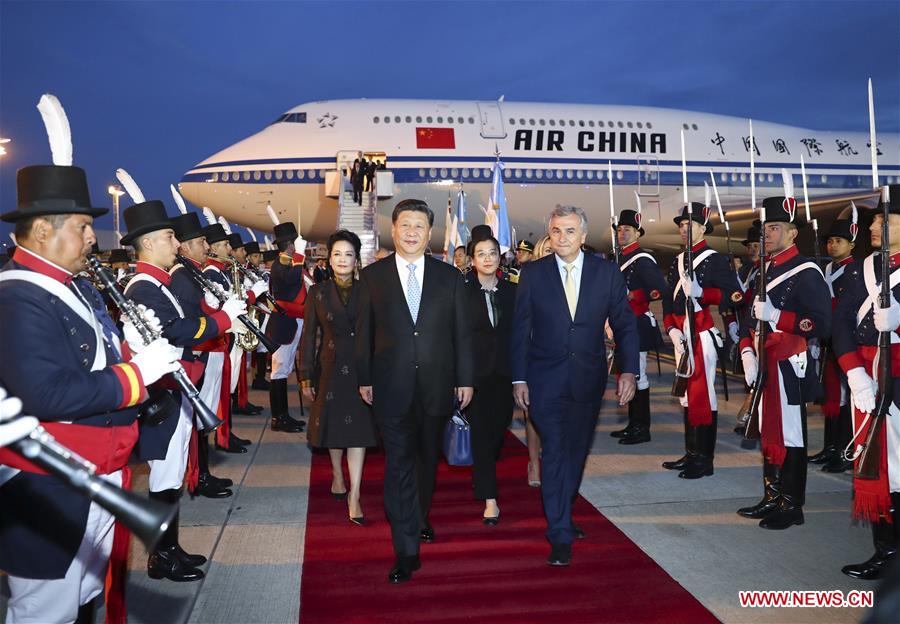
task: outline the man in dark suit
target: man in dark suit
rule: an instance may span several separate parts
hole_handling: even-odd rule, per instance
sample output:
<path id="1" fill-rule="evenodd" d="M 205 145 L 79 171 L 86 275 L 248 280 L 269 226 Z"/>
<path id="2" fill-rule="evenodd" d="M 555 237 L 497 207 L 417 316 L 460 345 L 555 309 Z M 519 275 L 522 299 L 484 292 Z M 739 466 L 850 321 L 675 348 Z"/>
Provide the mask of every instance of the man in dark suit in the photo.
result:
<path id="1" fill-rule="evenodd" d="M 442 428 L 454 408 L 454 397 L 464 409 L 472 397 L 474 356 L 468 312 L 468 297 L 462 274 L 449 265 L 425 255 L 433 223 L 433 213 L 424 201 L 411 199 L 399 202 L 392 213 L 392 238 L 397 252 L 369 266 L 362 272 L 357 335 L 357 360 L 361 397 L 372 406 L 383 437 L 386 461 L 384 484 L 385 509 L 392 528 L 392 538 L 397 559 L 387 578 L 392 583 L 405 582 L 419 566 L 419 543 L 434 541 L 434 532 L 427 519 L 434 486 Z"/>
<path id="2" fill-rule="evenodd" d="M 639 370 L 639 340 L 634 316 L 628 303 L 624 278 L 616 265 L 581 251 L 586 235 L 587 220 L 584 211 L 577 207 L 557 206 L 551 214 L 548 231 L 555 254 L 524 265 L 519 282 L 512 332 L 511 359 L 514 397 L 521 409 L 529 409 L 543 446 L 541 472 L 542 496 L 548 527 L 546 535 L 551 547 L 548 565 L 568 566 L 574 537 L 584 535 L 572 522 L 571 511 L 580 483 L 607 380 L 605 344 L 605 324 L 609 321 L 621 358 L 617 392 L 620 406 L 627 404 L 635 394 L 635 377 Z"/>

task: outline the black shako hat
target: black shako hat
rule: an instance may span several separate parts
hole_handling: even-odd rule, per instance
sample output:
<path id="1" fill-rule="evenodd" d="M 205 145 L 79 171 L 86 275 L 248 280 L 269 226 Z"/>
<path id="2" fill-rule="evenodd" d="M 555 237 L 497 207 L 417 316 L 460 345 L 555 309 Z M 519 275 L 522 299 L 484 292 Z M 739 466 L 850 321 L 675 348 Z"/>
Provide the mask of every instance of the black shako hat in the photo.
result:
<path id="1" fill-rule="evenodd" d="M 228 235 L 221 224 L 217 223 L 206 226 L 204 229 L 203 233 L 207 241 L 210 245 L 228 239 Z"/>
<path id="2" fill-rule="evenodd" d="M 832 237 L 838 237 L 843 238 L 851 242 L 855 242 L 856 236 L 858 233 L 858 226 L 852 222 L 852 219 L 836 219 L 827 231 L 822 237 L 824 241 Z"/>
<path id="3" fill-rule="evenodd" d="M 259 245 L 257 241 L 250 241 L 243 245 L 243 246 L 247 254 L 261 253 Z"/>
<path id="4" fill-rule="evenodd" d="M 233 250 L 240 248 L 245 246 L 241 238 L 240 234 L 236 233 L 230 233 L 228 237 L 229 242 Z"/>
<path id="5" fill-rule="evenodd" d="M 640 236 L 644 235 L 644 230 L 641 226 L 642 222 L 642 215 L 633 210 L 623 210 L 620 214 L 618 220 L 618 225 L 623 225 L 630 226 L 638 230 Z"/>
<path id="6" fill-rule="evenodd" d="M 123 216 L 128 232 L 121 238 L 121 243 L 125 245 L 131 245 L 135 239 L 143 235 L 157 230 L 172 229 L 172 224 L 163 203 L 157 200 L 150 200 L 130 206 L 124 210 Z"/>
<path id="7" fill-rule="evenodd" d="M 191 212 L 184 214 L 179 214 L 171 219 L 171 223 L 178 241 L 185 242 L 200 237 L 204 237 L 204 230 L 197 213 Z"/>
<path id="8" fill-rule="evenodd" d="M 5 222 L 15 222 L 21 219 L 44 215 L 81 214 L 97 217 L 107 213 L 108 209 L 95 207 L 91 205 L 85 171 L 78 166 L 34 165 L 22 168 L 17 171 L 17 210 L 7 212 L 0 217 Z"/>
<path id="9" fill-rule="evenodd" d="M 705 225 L 705 233 L 708 234 L 713 231 L 713 227 L 709 220 L 709 208 L 698 202 L 691 202 L 692 215 L 691 216 L 692 220 L 702 225 Z M 686 205 L 681 208 L 680 213 L 673 220 L 676 225 L 680 226 L 681 222 L 688 218 L 688 209 Z"/>
<path id="10" fill-rule="evenodd" d="M 742 245 L 747 246 L 751 243 L 755 242 L 759 244 L 761 237 L 761 233 L 758 220 L 754 220 L 753 224 L 747 231 L 746 237 L 741 243 Z"/>
<path id="11" fill-rule="evenodd" d="M 110 250 L 108 262 L 111 264 L 120 263 L 129 263 L 131 259 L 127 249 L 120 248 Z"/>
<path id="12" fill-rule="evenodd" d="M 802 227 L 805 223 L 797 214 L 798 205 L 795 198 L 782 196 L 775 196 L 763 199 L 763 206 L 767 223 L 791 223 L 798 227 Z"/>
<path id="13" fill-rule="evenodd" d="M 263 256 L 263 262 L 272 262 L 278 258 L 279 252 L 275 248 L 270 250 L 266 250 L 262 252 Z"/>
<path id="14" fill-rule="evenodd" d="M 292 222 L 283 222 L 274 226 L 273 232 L 275 243 L 279 242 L 292 241 L 298 237 L 298 233 L 295 224 Z"/>

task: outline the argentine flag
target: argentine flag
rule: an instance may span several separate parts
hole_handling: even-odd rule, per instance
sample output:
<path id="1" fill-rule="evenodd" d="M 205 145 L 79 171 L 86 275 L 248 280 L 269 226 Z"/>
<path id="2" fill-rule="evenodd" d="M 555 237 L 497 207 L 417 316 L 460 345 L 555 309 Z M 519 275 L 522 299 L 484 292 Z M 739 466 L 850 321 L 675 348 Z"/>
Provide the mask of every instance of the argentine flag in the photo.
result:
<path id="1" fill-rule="evenodd" d="M 512 246 L 509 220 L 502 178 L 503 163 L 498 158 L 493 167 L 493 176 L 491 196 L 491 206 L 496 212 L 496 228 L 492 223 L 492 228 L 499 243 L 501 254 L 506 253 Z"/>

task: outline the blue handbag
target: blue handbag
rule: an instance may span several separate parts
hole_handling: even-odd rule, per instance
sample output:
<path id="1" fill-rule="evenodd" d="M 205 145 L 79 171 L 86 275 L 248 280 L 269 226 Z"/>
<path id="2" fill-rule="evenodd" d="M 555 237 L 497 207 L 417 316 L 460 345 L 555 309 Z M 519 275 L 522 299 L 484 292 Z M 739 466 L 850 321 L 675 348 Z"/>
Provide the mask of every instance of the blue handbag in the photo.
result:
<path id="1" fill-rule="evenodd" d="M 473 462 L 471 440 L 471 429 L 467 420 L 460 410 L 456 409 L 444 428 L 443 451 L 449 465 L 456 466 L 470 466 Z"/>

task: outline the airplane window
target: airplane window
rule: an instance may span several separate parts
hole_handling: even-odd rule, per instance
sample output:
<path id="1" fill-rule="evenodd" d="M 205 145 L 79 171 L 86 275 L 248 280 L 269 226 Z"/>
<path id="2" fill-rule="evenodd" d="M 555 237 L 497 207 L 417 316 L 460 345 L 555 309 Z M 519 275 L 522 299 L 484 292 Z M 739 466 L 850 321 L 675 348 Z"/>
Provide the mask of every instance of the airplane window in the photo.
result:
<path id="1" fill-rule="evenodd" d="M 549 125 L 551 126 L 555 126 L 556 124 L 556 123 L 554 119 L 550 119 L 549 121 Z"/>
<path id="2" fill-rule="evenodd" d="M 731 182 L 736 182 L 738 179 L 738 177 L 736 173 L 732 173 L 731 176 Z"/>
<path id="3" fill-rule="evenodd" d="M 517 178 L 521 178 L 522 176 L 522 170 L 517 168 L 514 171 L 514 176 Z"/>
<path id="4" fill-rule="evenodd" d="M 437 123 L 443 123 L 443 118 L 442 116 L 438 116 L 437 119 Z"/>
<path id="5" fill-rule="evenodd" d="M 214 182 L 218 182 L 219 178 L 219 176 L 218 172 L 214 172 L 211 176 L 211 181 Z"/>
<path id="6" fill-rule="evenodd" d="M 649 122 L 647 122 L 646 125 L 647 129 L 652 129 L 652 124 Z"/>
<path id="7" fill-rule="evenodd" d="M 519 120 L 519 125 L 525 125 L 525 120 L 521 118 Z"/>
<path id="8" fill-rule="evenodd" d="M 463 168 L 462 171 L 462 176 L 466 178 L 470 176 L 470 169 L 468 168 Z"/>
<path id="9" fill-rule="evenodd" d="M 570 169 L 566 171 L 566 178 L 570 180 L 573 178 L 573 171 Z"/>
<path id="10" fill-rule="evenodd" d="M 598 121 L 597 124 L 598 127 L 603 128 L 605 125 L 603 121 Z"/>
<path id="11" fill-rule="evenodd" d="M 770 174 L 767 175 L 767 181 L 771 183 L 772 182 L 774 181 L 774 175 L 770 173 Z"/>
<path id="12" fill-rule="evenodd" d="M 533 119 L 529 119 L 529 125 L 534 126 L 535 124 L 535 120 Z"/>
<path id="13" fill-rule="evenodd" d="M 536 178 L 541 179 L 543 178 L 544 172 L 544 171 L 539 169 L 535 171 L 535 174 Z"/>
<path id="14" fill-rule="evenodd" d="M 458 123 L 460 124 L 464 124 L 465 122 L 465 120 L 462 116 L 458 117 Z"/>
<path id="15" fill-rule="evenodd" d="M 284 172 L 281 170 L 276 170 L 275 172 L 275 176 L 276 180 L 282 180 Z"/>
<path id="16" fill-rule="evenodd" d="M 242 179 L 245 181 L 249 181 L 250 177 L 250 172 L 248 171 L 244 171 L 242 174 Z"/>
<path id="17" fill-rule="evenodd" d="M 318 175 L 320 178 L 324 178 L 326 174 L 326 170 L 322 169 L 321 168 L 318 172 Z"/>
<path id="18" fill-rule="evenodd" d="M 828 180 L 828 179 L 827 175 L 821 175 L 820 178 L 822 184 L 826 184 Z"/>
<path id="19" fill-rule="evenodd" d="M 286 172 L 286 176 L 288 180 L 293 180 L 295 176 L 295 170 L 287 170 Z"/>
<path id="20" fill-rule="evenodd" d="M 607 124 L 610 128 L 613 128 L 615 126 L 614 122 L 610 121 L 608 121 Z"/>
<path id="21" fill-rule="evenodd" d="M 595 122 L 593 120 L 589 120 L 588 122 L 588 126 L 593 128 L 595 126 Z"/>
<path id="22" fill-rule="evenodd" d="M 508 121 L 508 123 L 512 126 L 516 125 L 515 124 L 515 119 L 511 118 Z"/>
<path id="23" fill-rule="evenodd" d="M 385 124 L 390 123 L 391 120 L 389 116 L 385 116 L 383 120 Z"/>
<path id="24" fill-rule="evenodd" d="M 588 179 L 590 180 L 594 178 L 594 171 L 592 170 L 587 170 L 586 174 Z"/>
<path id="25" fill-rule="evenodd" d="M 473 169 L 472 174 L 474 178 L 479 178 L 481 175 L 481 169 L 476 169 Z"/>
<path id="26" fill-rule="evenodd" d="M 272 178 L 272 171 L 270 170 L 266 170 L 263 175 L 266 181 L 267 180 L 271 180 Z"/>
<path id="27" fill-rule="evenodd" d="M 565 120 L 561 119 L 559 121 L 559 125 L 561 126 L 565 126 Z"/>
<path id="28" fill-rule="evenodd" d="M 424 178 L 426 176 L 426 172 L 424 168 L 420 168 L 419 171 L 419 176 L 420 178 Z"/>
<path id="29" fill-rule="evenodd" d="M 577 170 L 575 174 L 577 179 L 583 179 L 584 175 L 584 172 L 581 170 Z"/>
<path id="30" fill-rule="evenodd" d="M 491 176 L 491 170 L 489 169 L 484 169 L 483 172 L 484 177 L 486 178 Z"/>
<path id="31" fill-rule="evenodd" d="M 546 125 L 545 124 L 545 120 L 544 119 L 540 119 L 539 121 L 539 125 L 542 126 Z"/>
<path id="32" fill-rule="evenodd" d="M 380 121 L 378 116 L 374 116 L 376 117 L 373 117 L 373 123 L 379 123 L 379 121 Z"/>
<path id="33" fill-rule="evenodd" d="M 405 118 L 405 122 L 407 123 L 411 123 L 412 119 L 411 116 L 406 116 Z"/>
<path id="34" fill-rule="evenodd" d="M 741 173 L 739 177 L 741 182 L 746 182 L 747 180 L 747 174 L 745 173 Z"/>
<path id="35" fill-rule="evenodd" d="M 579 127 L 583 127 L 585 126 L 585 122 L 583 120 L 579 120 L 578 125 L 579 123 Z"/>
<path id="36" fill-rule="evenodd" d="M 622 121 L 618 121 L 617 124 L 619 128 L 623 128 L 624 125 Z"/>
<path id="37" fill-rule="evenodd" d="M 302 170 L 297 170 L 297 175 L 298 179 L 305 179 L 306 175 L 306 171 L 301 169 Z"/>
<path id="38" fill-rule="evenodd" d="M 394 122 L 396 123 L 400 123 L 401 121 L 401 120 L 400 116 L 395 116 L 394 118 Z"/>
<path id="39" fill-rule="evenodd" d="M 636 122 L 636 127 L 639 129 L 641 129 L 643 126 L 642 122 Z"/>
<path id="40" fill-rule="evenodd" d="M 558 179 L 562 179 L 564 174 L 562 170 L 558 169 L 557 171 L 556 169 L 556 178 Z"/>
<path id="41" fill-rule="evenodd" d="M 531 169 L 527 169 L 525 173 L 526 178 L 531 179 L 533 176 L 533 170 Z"/>
<path id="42" fill-rule="evenodd" d="M 569 121 L 569 125 L 570 127 L 574 127 L 575 125 L 575 121 L 571 119 Z"/>
<path id="43" fill-rule="evenodd" d="M 416 119 L 416 123 L 420 123 L 422 122 L 422 118 L 421 116 L 417 116 Z"/>
<path id="44" fill-rule="evenodd" d="M 728 174 L 726 172 L 722 172 L 720 175 L 720 180 L 723 182 L 727 182 L 728 178 Z"/>
<path id="45" fill-rule="evenodd" d="M 261 172 L 258 170 L 257 170 L 253 172 L 253 179 L 257 181 L 261 179 Z"/>
<path id="46" fill-rule="evenodd" d="M 459 170 L 457 168 L 453 168 L 452 170 L 451 168 L 451 177 L 455 179 L 458 178 L 459 174 Z"/>
<path id="47" fill-rule="evenodd" d="M 694 130 L 698 130 L 698 125 L 696 124 L 692 124 L 692 129 Z"/>
<path id="48" fill-rule="evenodd" d="M 441 168 L 440 173 L 440 175 L 442 178 L 446 178 L 448 173 L 447 169 L 445 168 Z"/>
<path id="49" fill-rule="evenodd" d="M 616 179 L 618 180 L 622 180 L 624 176 L 622 171 L 621 170 L 616 172 Z"/>
<path id="50" fill-rule="evenodd" d="M 689 130 L 690 128 L 688 124 L 687 123 L 683 123 L 683 129 L 685 130 Z"/>
<path id="51" fill-rule="evenodd" d="M 429 172 L 429 176 L 433 178 L 436 177 L 437 177 L 437 172 L 436 168 L 430 168 Z"/>
<path id="52" fill-rule="evenodd" d="M 222 172 L 221 178 L 223 182 L 228 182 L 230 178 L 230 176 L 229 172 Z"/>
<path id="53" fill-rule="evenodd" d="M 626 126 L 629 128 L 633 128 L 633 123 L 630 121 L 626 123 Z"/>
<path id="54" fill-rule="evenodd" d="M 512 177 L 512 171 L 509 169 L 504 169 L 503 172 L 503 177 L 506 179 L 508 179 Z"/>
<path id="55" fill-rule="evenodd" d="M 469 117 L 468 120 L 468 122 L 470 125 L 475 123 L 474 117 Z"/>

